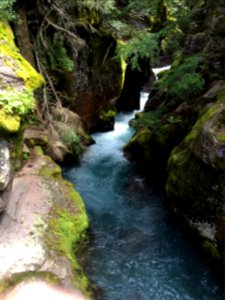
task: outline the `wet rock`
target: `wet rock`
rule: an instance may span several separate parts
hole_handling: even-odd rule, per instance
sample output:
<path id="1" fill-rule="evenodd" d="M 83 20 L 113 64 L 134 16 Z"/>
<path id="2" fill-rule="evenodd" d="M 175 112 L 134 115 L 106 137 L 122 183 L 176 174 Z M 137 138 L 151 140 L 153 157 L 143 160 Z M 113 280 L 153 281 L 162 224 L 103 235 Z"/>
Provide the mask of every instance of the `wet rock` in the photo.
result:
<path id="1" fill-rule="evenodd" d="M 224 102 L 225 92 L 224 83 L 217 84 L 203 96 L 207 98 L 212 98 L 216 97 L 217 101 L 202 113 L 195 125 L 180 145 L 173 150 L 168 163 L 168 179 L 166 187 L 167 193 L 170 199 L 170 203 L 177 215 L 181 218 L 186 221 L 189 226 L 196 231 L 201 240 L 202 245 L 213 258 L 219 261 L 220 267 L 225 267 L 225 240 L 224 229 L 225 207 L 225 195 L 224 191 L 225 177 L 225 146 L 224 123 L 225 109 Z"/>
<path id="2" fill-rule="evenodd" d="M 140 93 L 144 86 L 149 80 L 153 82 L 154 78 L 150 76 L 153 73 L 151 72 L 149 63 L 148 63 L 143 60 L 139 62 L 140 66 L 140 70 L 136 69 L 133 69 L 131 65 L 129 63 L 126 70 L 125 77 L 124 86 L 121 95 L 118 100 L 116 105 L 118 111 L 132 111 L 140 108 Z"/>

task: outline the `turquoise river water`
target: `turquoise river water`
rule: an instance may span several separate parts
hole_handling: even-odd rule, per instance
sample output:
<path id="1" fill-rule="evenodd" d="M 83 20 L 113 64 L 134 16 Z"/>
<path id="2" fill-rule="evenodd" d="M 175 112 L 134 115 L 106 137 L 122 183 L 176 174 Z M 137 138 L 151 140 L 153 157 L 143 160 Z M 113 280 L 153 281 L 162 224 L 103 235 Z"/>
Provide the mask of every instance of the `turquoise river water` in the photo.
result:
<path id="1" fill-rule="evenodd" d="M 93 135 L 96 144 L 92 145 L 85 154 L 80 163 L 64 168 L 64 177 L 74 183 L 84 200 L 91 223 L 94 237 L 86 252 L 87 260 L 85 264 L 86 273 L 103 290 L 103 299 L 108 300 L 182 300 L 224 300 L 224 290 L 209 266 L 182 231 L 177 228 L 174 221 L 166 209 L 163 196 L 155 192 L 153 188 L 145 185 L 145 180 L 135 172 L 134 167 L 124 158 L 122 149 L 124 145 L 132 136 L 134 132 L 127 123 L 135 114 L 129 114 L 119 114 L 116 119 L 115 130 L 107 133 L 97 133 Z M 142 92 L 141 100 L 145 102 L 147 95 Z"/>

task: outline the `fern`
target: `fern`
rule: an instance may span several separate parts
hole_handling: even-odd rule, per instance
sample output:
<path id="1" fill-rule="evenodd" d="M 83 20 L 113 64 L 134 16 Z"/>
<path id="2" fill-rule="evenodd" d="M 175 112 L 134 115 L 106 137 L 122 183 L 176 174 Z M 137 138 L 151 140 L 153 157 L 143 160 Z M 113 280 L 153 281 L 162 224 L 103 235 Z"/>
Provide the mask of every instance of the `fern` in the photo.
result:
<path id="1" fill-rule="evenodd" d="M 167 89 L 170 93 L 178 98 L 183 98 L 184 94 L 188 96 L 195 96 L 199 94 L 202 90 L 204 85 L 204 82 L 200 74 L 203 66 L 202 61 L 203 63 L 203 56 L 198 53 L 198 54 L 187 58 L 182 62 L 178 64 L 173 66 L 161 79 L 157 81 L 155 85 L 160 89 Z"/>
<path id="2" fill-rule="evenodd" d="M 64 47 L 62 42 L 58 42 L 50 48 L 49 55 L 50 62 L 51 68 L 52 70 L 61 69 L 66 71 L 69 72 L 73 71 L 74 66 L 74 62 L 68 56 L 66 48 Z"/>
<path id="3" fill-rule="evenodd" d="M 158 36 L 155 34 L 147 32 L 142 30 L 136 33 L 136 36 L 131 39 L 126 43 L 122 44 L 119 45 L 117 51 L 117 55 L 124 59 L 125 61 L 129 61 L 133 69 L 137 69 L 140 70 L 140 67 L 138 61 L 141 59 L 147 59 L 152 62 L 150 63 L 155 63 L 159 52 L 158 41 Z"/>

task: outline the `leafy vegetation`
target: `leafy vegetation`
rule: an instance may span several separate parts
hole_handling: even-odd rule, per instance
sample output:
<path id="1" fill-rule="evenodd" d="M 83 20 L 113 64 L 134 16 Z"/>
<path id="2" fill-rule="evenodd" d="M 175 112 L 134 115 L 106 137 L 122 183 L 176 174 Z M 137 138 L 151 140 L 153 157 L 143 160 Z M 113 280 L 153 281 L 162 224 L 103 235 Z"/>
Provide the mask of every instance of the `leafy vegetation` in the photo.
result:
<path id="1" fill-rule="evenodd" d="M 194 55 L 187 58 L 181 63 L 178 64 L 171 68 L 161 79 L 157 81 L 155 85 L 159 88 L 168 90 L 171 94 L 179 98 L 182 98 L 184 94 L 187 96 L 191 95 L 194 96 L 198 95 L 202 90 L 204 85 L 204 83 L 200 73 L 202 69 L 203 56 L 199 52 L 199 54 Z"/>
<path id="2" fill-rule="evenodd" d="M 16 115 L 23 116 L 30 112 L 34 107 L 35 102 L 34 101 L 33 93 L 30 91 L 31 92 L 23 91 L 19 91 L 15 89 L 11 89 L 13 90 L 0 90 L 0 107 L 2 107 L 4 111 L 5 112 L 12 115 Z"/>
<path id="3" fill-rule="evenodd" d="M 144 59 L 149 60 L 153 63 L 155 63 L 159 52 L 158 42 L 158 38 L 156 34 L 141 30 L 142 31 L 138 31 L 134 37 L 130 39 L 127 43 L 121 43 L 118 47 L 117 53 L 120 57 L 126 61 L 129 61 L 133 69 L 137 69 L 140 70 L 139 61 L 140 59 Z"/>
<path id="4" fill-rule="evenodd" d="M 16 0 L 1 0 L 0 3 L 0 19 L 10 20 L 9 21 L 15 20 L 16 16 L 16 15 L 13 9 L 13 4 L 14 4 Z"/>
<path id="5" fill-rule="evenodd" d="M 61 69 L 69 72 L 73 71 L 74 66 L 74 62 L 70 59 L 68 55 L 67 50 L 63 44 L 62 41 L 60 41 L 51 46 L 48 53 L 50 61 L 51 69 L 54 70 Z"/>

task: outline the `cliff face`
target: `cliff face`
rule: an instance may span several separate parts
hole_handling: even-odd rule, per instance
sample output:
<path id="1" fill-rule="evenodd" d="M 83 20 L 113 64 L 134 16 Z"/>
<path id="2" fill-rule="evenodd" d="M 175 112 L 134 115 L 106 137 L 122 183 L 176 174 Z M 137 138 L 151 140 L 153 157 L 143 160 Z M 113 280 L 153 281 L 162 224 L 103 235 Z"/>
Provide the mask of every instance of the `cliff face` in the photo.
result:
<path id="1" fill-rule="evenodd" d="M 15 45 L 13 32 L 7 22 L 0 21 L 0 28 L 0 154 L 0 211 L 1 215 L 0 230 L 1 241 L 0 250 L 0 293 L 23 281 L 31 279 L 40 279 L 50 283 L 59 284 L 74 289 L 78 289 L 87 295 L 91 294 L 88 280 L 83 273 L 77 261 L 75 254 L 81 244 L 86 238 L 86 234 L 89 224 L 84 205 L 79 195 L 71 184 L 62 179 L 60 167 L 47 156 L 44 156 L 41 147 L 46 150 L 48 139 L 42 128 L 35 125 L 36 101 L 34 97 L 34 92 L 44 85 L 44 79 L 24 58 Z"/>
<path id="2" fill-rule="evenodd" d="M 121 91 L 123 82 L 123 69 L 121 60 L 115 57 L 115 53 L 117 41 L 110 32 L 104 28 L 101 12 L 94 7 L 94 1 L 84 2 L 80 1 L 76 2 L 61 3 L 60 1 L 39 1 L 34 0 L 27 2 L 21 1 L 17 1 L 17 12 L 23 22 L 23 27 L 25 27 L 24 35 L 19 34 L 21 31 L 21 22 L 14 25 L 17 42 L 21 47 L 24 56 L 33 63 L 32 55 L 36 57 L 37 67 L 46 79 L 46 96 L 50 101 L 49 109 L 51 109 L 51 105 L 62 105 L 76 113 L 80 116 L 84 126 L 87 131 L 107 130 L 113 128 L 115 112 L 115 102 Z M 23 46 L 28 43 L 31 47 Z"/>
<path id="3" fill-rule="evenodd" d="M 225 164 L 224 114 L 225 92 L 225 44 L 224 35 L 225 31 L 224 20 L 225 3 L 212 3 L 212 1 L 205 1 L 205 4 L 199 7 L 194 7 L 190 15 L 191 23 L 182 54 L 180 58 L 172 64 L 171 70 L 162 75 L 151 95 L 143 113 L 139 114 L 132 123 L 137 129 L 137 133 L 125 148 L 125 153 L 128 158 L 134 161 L 151 177 L 152 172 L 160 178 L 164 178 L 170 205 L 178 217 L 188 225 L 200 237 L 199 241 L 208 252 L 218 261 L 225 263 L 225 201 L 224 188 Z"/>
<path id="4" fill-rule="evenodd" d="M 120 94 L 123 86 L 123 81 L 124 73 L 122 62 L 117 58 L 115 58 L 117 42 L 115 38 L 100 31 L 97 33 L 89 33 L 89 37 L 86 41 L 87 46 L 86 50 L 81 50 L 76 61 L 77 67 L 74 76 L 76 82 L 75 87 L 76 99 L 71 104 L 71 108 L 79 114 L 88 131 L 105 131 L 113 129 L 114 123 L 116 101 Z"/>
<path id="5" fill-rule="evenodd" d="M 0 24 L 0 81 L 0 149 L 1 153 L 0 182 L 0 192 L 1 196 L 0 201 L 0 212 L 4 209 L 7 202 L 9 190 L 10 190 L 13 173 L 13 166 L 12 157 L 16 157 L 17 147 L 15 141 L 22 124 L 26 115 L 35 107 L 34 91 L 44 83 L 44 80 L 30 65 L 21 55 L 14 42 L 14 36 L 12 30 L 6 22 L 1 21 Z"/>

